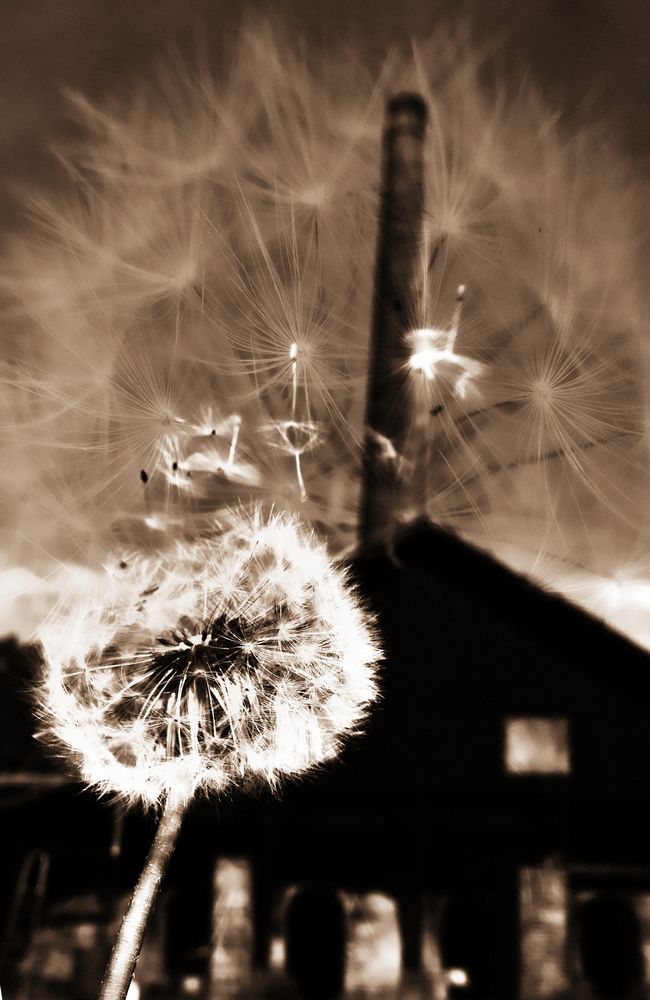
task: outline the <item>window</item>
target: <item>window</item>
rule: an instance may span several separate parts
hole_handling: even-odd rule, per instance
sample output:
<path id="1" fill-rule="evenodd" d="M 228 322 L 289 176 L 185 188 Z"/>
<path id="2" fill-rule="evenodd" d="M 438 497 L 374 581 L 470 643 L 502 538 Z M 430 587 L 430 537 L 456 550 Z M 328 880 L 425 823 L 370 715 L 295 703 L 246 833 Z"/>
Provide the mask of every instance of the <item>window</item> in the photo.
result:
<path id="1" fill-rule="evenodd" d="M 505 722 L 505 766 L 507 773 L 515 775 L 533 774 L 542 775 L 561 775 L 570 773 L 569 730 L 567 718 L 536 717 L 508 718 Z"/>

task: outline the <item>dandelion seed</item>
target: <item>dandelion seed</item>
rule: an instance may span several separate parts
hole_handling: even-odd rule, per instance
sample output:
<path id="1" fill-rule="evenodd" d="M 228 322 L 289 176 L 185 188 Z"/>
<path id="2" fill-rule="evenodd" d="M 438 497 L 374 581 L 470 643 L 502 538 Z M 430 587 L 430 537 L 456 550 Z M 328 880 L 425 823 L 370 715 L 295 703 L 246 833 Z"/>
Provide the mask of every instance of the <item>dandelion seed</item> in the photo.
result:
<path id="1" fill-rule="evenodd" d="M 233 427 L 227 463 L 230 468 L 234 464 L 241 423 L 241 418 L 238 414 L 233 417 Z"/>
<path id="2" fill-rule="evenodd" d="M 421 373 L 427 380 L 432 381 L 439 377 L 450 379 L 453 391 L 464 400 L 470 379 L 477 377 L 483 369 L 483 365 L 469 357 L 456 353 L 453 348 L 454 332 L 426 328 L 415 330 L 412 334 L 413 351 L 409 359 L 409 366 L 412 371 Z"/>

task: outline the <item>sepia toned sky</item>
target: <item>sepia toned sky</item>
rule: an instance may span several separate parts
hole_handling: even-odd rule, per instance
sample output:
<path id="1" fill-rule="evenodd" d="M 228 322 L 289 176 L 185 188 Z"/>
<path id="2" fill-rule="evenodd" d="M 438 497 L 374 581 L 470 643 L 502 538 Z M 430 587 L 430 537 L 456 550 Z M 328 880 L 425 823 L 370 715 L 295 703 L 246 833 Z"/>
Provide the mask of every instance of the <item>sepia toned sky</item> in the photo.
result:
<path id="1" fill-rule="evenodd" d="M 473 354 L 480 330 L 480 358 L 489 357 L 483 393 L 498 414 L 524 399 L 529 423 L 525 434 L 513 421 L 495 421 L 481 454 L 489 447 L 508 459 L 487 465 L 478 503 L 507 518 L 518 503 L 519 526 L 491 525 L 492 536 L 505 541 L 499 553 L 517 571 L 529 572 L 529 554 L 548 555 L 548 585 L 577 592 L 557 553 L 570 550 L 559 532 L 556 552 L 548 541 L 559 501 L 533 488 L 533 466 L 544 472 L 558 458 L 570 459 L 543 484 L 554 483 L 565 517 L 572 561 L 589 607 L 609 608 L 618 628 L 625 602 L 632 633 L 650 645 L 646 614 L 642 612 L 650 588 L 646 475 L 650 357 L 638 260 L 649 246 L 642 203 L 647 196 L 610 146 L 617 137 L 640 174 L 647 172 L 650 131 L 647 106 L 650 5 L 646 0 L 0 0 L 0 291 L 9 291 L 10 307 L 3 312 L 6 468 L 11 470 L 0 500 L 14 519 L 4 530 L 17 598 L 78 584 L 49 573 L 50 549 L 64 569 L 69 559 L 95 564 L 115 525 L 131 517 L 140 529 L 148 520 L 139 429 L 167 442 L 170 413 L 190 413 L 218 391 L 199 362 L 202 396 L 183 383 L 171 411 L 163 377 L 149 374 L 152 356 L 159 372 L 176 371 L 176 346 L 167 357 L 168 343 L 157 326 L 158 299 L 171 301 L 178 317 L 179 292 L 207 275 L 221 294 L 241 265 L 226 239 L 215 255 L 214 226 L 202 203 L 188 196 L 183 176 L 202 178 L 202 142 L 212 151 L 216 117 L 231 117 L 237 128 L 223 131 L 223 151 L 230 194 L 250 180 L 251 203 L 263 214 L 287 147 L 291 213 L 297 190 L 309 211 L 333 208 L 329 242 L 318 240 L 315 275 L 327 268 L 326 292 L 347 306 L 349 274 L 365 275 L 367 296 L 345 321 L 359 333 L 359 368 L 353 374 L 361 385 L 367 363 L 378 144 L 372 137 L 365 160 L 353 161 L 368 232 L 352 241 L 348 237 L 358 219 L 344 206 L 340 214 L 335 184 L 337 150 L 321 124 L 313 124 L 332 93 L 344 111 L 355 72 L 333 75 L 331 56 L 352 57 L 376 71 L 394 46 L 424 41 L 439 27 L 458 19 L 472 24 L 474 38 L 458 35 L 473 56 L 478 43 L 480 76 L 460 76 L 464 99 L 458 103 L 439 72 L 449 55 L 462 66 L 463 46 L 431 45 L 422 78 L 452 140 L 472 167 L 458 181 L 446 144 L 430 175 L 444 234 L 471 235 L 474 264 L 465 260 L 453 281 L 453 267 L 446 269 L 452 295 L 461 283 L 484 290 L 464 312 L 468 349 L 449 361 L 450 331 L 442 351 L 439 328 L 408 333 L 424 333 L 435 362 L 428 362 L 431 383 L 442 352 L 444 363 L 477 374 L 485 366 Z M 302 298 L 293 313 L 275 298 L 264 255 L 246 257 L 244 292 L 236 304 L 236 319 L 212 322 L 206 337 L 202 322 L 185 324 L 188 366 L 213 354 L 216 327 L 227 352 L 251 341 L 250 300 L 263 317 L 283 316 L 279 338 L 257 345 L 251 367 L 255 389 L 248 399 L 270 392 L 271 382 L 259 389 L 259 356 L 270 372 L 296 358 L 295 330 L 303 327 Z M 118 120 L 136 118 L 135 137 L 125 145 L 108 130 L 109 142 L 86 147 L 91 159 L 70 160 L 67 175 L 55 149 L 75 150 L 73 119 L 66 91 L 81 92 L 93 101 L 117 97 Z M 219 80 L 237 43 L 241 19 L 271 24 L 275 35 L 248 31 L 256 50 L 243 46 L 236 102 L 226 115 L 192 117 L 192 105 L 201 103 L 200 74 L 209 68 Z M 497 132 L 499 150 L 510 155 L 481 161 L 481 133 L 489 132 L 493 99 L 479 91 L 488 73 L 510 85 L 496 107 L 508 126 Z M 288 128 L 246 131 L 245 156 L 238 160 L 236 134 L 256 102 L 286 111 Z M 325 382 L 316 364 L 304 384 L 323 386 L 324 420 L 334 389 L 348 392 L 347 341 Z M 319 78 L 314 100 L 294 109 L 287 95 L 309 78 L 283 41 L 308 43 L 299 50 Z M 172 185 L 152 184 L 160 145 L 141 143 L 160 116 L 170 152 Z M 291 143 L 285 137 L 296 131 L 319 183 L 292 187 Z M 106 453 L 88 438 L 80 416 L 107 419 L 111 429 L 118 418 L 125 438 L 107 434 Z M 350 539 L 355 529 L 356 468 L 343 468 L 339 496 L 352 496 L 342 523 Z M 519 490 L 499 513 L 495 481 L 514 466 L 520 474 Z M 119 481 L 128 483 L 126 508 L 105 502 L 108 455 Z M 109 178 L 115 162 L 117 182 L 100 190 L 101 197 L 85 203 L 84 168 Z M 442 474 L 431 515 L 443 520 L 457 515 Z M 277 415 L 285 404 L 282 398 L 268 408 L 268 418 L 250 420 L 251 434 L 284 427 Z M 605 117 L 607 126 L 567 144 L 562 124 L 596 123 Z M 146 182 L 121 196 L 120 169 L 131 159 Z M 241 227 L 245 244 L 262 249 L 264 238 L 252 213 Z M 502 352 L 504 322 L 527 330 L 526 338 L 506 337 L 512 356 Z M 555 350 L 555 330 L 572 339 L 570 364 Z M 32 208 L 37 226 L 27 228 L 27 240 L 10 239 Z M 526 319 L 519 287 L 534 291 L 533 322 Z M 41 439 L 38 405 L 55 429 Z M 510 229 L 529 233 L 524 256 Z M 451 392 L 464 399 L 466 382 L 456 377 Z M 505 285 L 482 267 L 503 267 Z M 153 264 L 130 270 L 140 251 Z M 79 180 L 69 206 L 59 197 Z M 273 484 L 274 461 L 259 460 Z M 213 106 L 221 112 L 224 90 L 217 87 Z M 140 310 L 152 327 L 139 334 Z M 534 323 L 538 303 L 549 323 Z M 333 466 L 318 466 L 328 484 Z M 284 248 L 285 232 L 279 227 L 274 238 Z M 95 350 L 104 350 L 102 365 L 95 366 Z M 491 194 L 508 191 L 504 205 Z M 498 347 L 489 355 L 490 330 Z"/>
<path id="2" fill-rule="evenodd" d="M 612 117 L 612 126 L 643 168 L 650 146 L 650 124 L 646 109 L 650 78 L 650 5 L 644 0 L 474 0 L 466 5 L 455 0 L 291 0 L 232 2 L 220 0 L 4 0 L 0 5 L 0 118 L 3 127 L 0 148 L 0 229 L 12 225 L 18 208 L 11 194 L 11 183 L 47 185 L 52 164 L 45 149 L 66 121 L 62 88 L 78 89 L 91 97 L 120 90 L 176 50 L 189 59 L 200 49 L 216 62 L 241 16 L 258 17 L 265 13 L 288 32 L 331 48 L 347 44 L 358 48 L 360 60 L 378 63 L 393 42 L 426 35 L 442 20 L 468 12 L 480 38 L 498 37 L 512 54 L 518 70 L 529 69 L 556 108 L 573 119 Z"/>

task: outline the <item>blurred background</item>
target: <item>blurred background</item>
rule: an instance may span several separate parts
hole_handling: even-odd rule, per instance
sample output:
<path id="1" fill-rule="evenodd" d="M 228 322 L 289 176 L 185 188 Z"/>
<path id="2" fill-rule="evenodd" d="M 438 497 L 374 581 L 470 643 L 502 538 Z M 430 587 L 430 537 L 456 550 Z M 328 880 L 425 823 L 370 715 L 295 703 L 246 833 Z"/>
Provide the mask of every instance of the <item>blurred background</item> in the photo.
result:
<path id="1" fill-rule="evenodd" d="M 199 50 L 216 52 L 244 17 L 269 16 L 271 21 L 287 26 L 287 31 L 321 43 L 329 49 L 351 42 L 358 48 L 360 62 L 378 65 L 392 43 L 425 37 L 450 16 L 469 14 L 480 38 L 498 37 L 515 55 L 522 70 L 531 73 L 559 114 L 578 121 L 608 114 L 616 125 L 623 145 L 636 157 L 640 169 L 647 169 L 650 129 L 647 113 L 648 68 L 647 43 L 650 30 L 650 9 L 638 0 L 490 0 L 431 2 L 406 0 L 398 6 L 387 2 L 329 0 L 326 4 L 281 0 L 269 4 L 248 2 L 229 4 L 219 0 L 194 0 L 190 5 L 173 0 L 153 0 L 135 5 L 125 0 L 69 0 L 53 5 L 44 0 L 5 0 L 2 6 L 2 75 L 0 97 L 4 127 L 0 166 L 5 184 L 1 204 L 5 224 L 15 221 L 17 209 L 7 190 L 12 180 L 47 181 L 52 166 L 47 153 L 48 142 L 59 133 L 67 115 L 60 88 L 76 88 L 93 99 L 125 88 L 125 82 L 138 79 L 176 49 L 187 55 Z"/>
<path id="2" fill-rule="evenodd" d="M 180 997 L 463 997 L 478 1000 L 639 1000 L 650 995 L 650 747 L 647 654 L 565 604 L 542 594 L 456 543 L 417 526 L 405 535 L 399 569 L 387 562 L 357 559 L 354 570 L 387 638 L 386 688 L 381 710 L 341 762 L 278 798 L 197 804 L 185 827 L 140 963 L 132 1000 Z M 6 233 L 22 226 L 24 189 L 56 187 L 64 178 L 48 146 L 70 126 L 63 91 L 69 87 L 97 99 L 127 88 L 169 57 L 217 54 L 243 18 L 265 16 L 330 51 L 343 43 L 358 47 L 360 61 L 379 66 L 390 44 L 426 35 L 461 7 L 456 2 L 249 3 L 107 0 L 5 0 L 0 7 L 0 114 L 2 118 L 0 224 Z M 129 814 L 83 790 L 37 745 L 27 696 L 36 656 L 7 636 L 0 661 L 1 771 L 0 984 L 5 1000 L 83 1000 L 94 996 L 117 924 L 153 833 L 153 818 Z M 569 123 L 597 122 L 603 115 L 640 176 L 647 175 L 650 132 L 648 113 L 650 6 L 637 0 L 485 0 L 463 5 L 479 38 L 497 36 L 514 65 L 535 80 L 558 115 Z"/>

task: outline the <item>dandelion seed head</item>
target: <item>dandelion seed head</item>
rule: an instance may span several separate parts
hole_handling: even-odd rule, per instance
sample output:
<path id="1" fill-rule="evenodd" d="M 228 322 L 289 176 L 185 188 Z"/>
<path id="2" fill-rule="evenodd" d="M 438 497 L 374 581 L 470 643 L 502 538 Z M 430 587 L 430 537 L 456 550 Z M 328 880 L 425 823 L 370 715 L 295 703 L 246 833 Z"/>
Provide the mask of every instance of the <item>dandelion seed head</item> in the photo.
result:
<path id="1" fill-rule="evenodd" d="M 342 572 L 334 568 L 324 549 L 291 517 L 276 515 L 264 519 L 259 512 L 238 518 L 225 533 L 178 546 L 168 555 L 134 559 L 125 572 L 106 574 L 100 591 L 57 612 L 39 629 L 44 658 L 41 712 L 47 737 L 55 739 L 76 762 L 85 781 L 101 790 L 153 805 L 167 795 L 187 799 L 197 791 L 223 791 L 236 784 L 260 781 L 273 785 L 336 755 L 345 736 L 356 730 L 376 695 L 376 665 L 379 655 L 371 623 L 358 604 Z"/>

